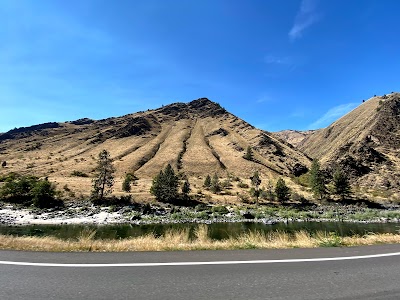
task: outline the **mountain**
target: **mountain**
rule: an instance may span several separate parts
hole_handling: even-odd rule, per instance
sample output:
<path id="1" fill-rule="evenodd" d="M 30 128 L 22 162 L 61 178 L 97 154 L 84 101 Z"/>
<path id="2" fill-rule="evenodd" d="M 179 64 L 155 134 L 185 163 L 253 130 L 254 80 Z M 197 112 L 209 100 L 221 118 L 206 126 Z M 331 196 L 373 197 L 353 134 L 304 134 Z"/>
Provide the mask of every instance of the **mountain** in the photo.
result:
<path id="1" fill-rule="evenodd" d="M 187 103 L 175 103 L 156 109 L 101 120 L 81 119 L 74 121 L 61 123 L 55 122 L 14 129 L 6 133 L 0 134 L 0 161 L 6 161 L 7 166 L 0 170 L 1 174 L 12 171 L 24 174 L 34 174 L 40 176 L 46 176 L 62 185 L 67 184 L 84 193 L 90 190 L 90 180 L 73 176 L 78 174 L 90 176 L 93 172 L 99 152 L 104 149 L 109 150 L 116 169 L 116 178 L 122 178 L 126 172 L 134 172 L 140 178 L 137 189 L 148 193 L 148 186 L 154 176 L 169 163 L 178 171 L 184 173 L 190 178 L 201 180 L 207 175 L 216 173 L 223 178 L 229 173 L 247 179 L 257 169 L 264 178 L 288 177 L 293 174 L 298 175 L 306 171 L 311 160 L 291 145 L 280 140 L 270 133 L 256 128 L 225 110 L 220 105 L 205 98 L 201 98 Z M 250 145 L 254 159 L 250 161 L 242 158 Z"/>
<path id="2" fill-rule="evenodd" d="M 306 137 L 297 147 L 313 158 L 318 158 L 326 168 L 334 168 L 339 165 L 350 174 L 355 184 L 366 190 L 376 190 L 398 192 L 400 185 L 400 93 L 392 93 L 392 94 L 371 98 L 326 128 L 317 131 Z"/>
<path id="3" fill-rule="evenodd" d="M 288 129 L 290 130 L 284 130 L 272 133 L 277 136 L 279 138 L 291 144 L 296 147 L 307 137 L 315 132 L 315 130 L 308 130 L 304 131 L 292 130 Z"/>

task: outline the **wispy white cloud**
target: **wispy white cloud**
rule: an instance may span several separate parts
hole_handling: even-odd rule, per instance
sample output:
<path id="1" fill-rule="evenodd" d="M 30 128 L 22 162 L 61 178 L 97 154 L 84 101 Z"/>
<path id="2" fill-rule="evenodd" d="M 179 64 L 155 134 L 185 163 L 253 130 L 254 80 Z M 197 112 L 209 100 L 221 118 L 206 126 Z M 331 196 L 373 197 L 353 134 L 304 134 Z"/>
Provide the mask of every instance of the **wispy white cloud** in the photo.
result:
<path id="1" fill-rule="evenodd" d="M 269 64 L 278 65 L 290 65 L 293 63 L 291 58 L 289 57 L 279 57 L 271 55 L 266 55 L 264 59 L 265 63 Z"/>
<path id="2" fill-rule="evenodd" d="M 321 19 L 321 14 L 317 10 L 317 0 L 302 0 L 300 6 L 299 10 L 295 18 L 294 23 L 288 34 L 290 39 L 293 41 L 297 39 L 302 37 L 304 31 L 309 27 Z"/>
<path id="3" fill-rule="evenodd" d="M 320 118 L 308 126 L 308 129 L 314 129 L 323 128 L 329 125 L 336 120 L 352 110 L 356 107 L 357 107 L 358 103 L 349 103 L 345 104 L 339 105 L 330 109 Z"/>

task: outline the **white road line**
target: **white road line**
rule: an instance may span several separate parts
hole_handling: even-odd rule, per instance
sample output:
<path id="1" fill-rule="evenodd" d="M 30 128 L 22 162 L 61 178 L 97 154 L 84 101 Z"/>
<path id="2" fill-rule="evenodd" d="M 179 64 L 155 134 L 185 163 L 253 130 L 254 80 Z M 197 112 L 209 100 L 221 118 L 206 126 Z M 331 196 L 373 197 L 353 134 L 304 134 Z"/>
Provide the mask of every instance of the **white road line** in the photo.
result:
<path id="1" fill-rule="evenodd" d="M 73 264 L 51 263 L 37 263 L 27 262 L 5 261 L 0 261 L 0 265 L 32 266 L 45 267 L 57 267 L 80 268 L 84 267 L 87 268 L 110 267 L 152 267 L 175 266 L 190 266 L 213 265 L 226 265 L 249 264 L 264 264 L 287 263 L 314 262 L 334 261 L 351 260 L 375 258 L 378 258 L 394 256 L 400 256 L 400 251 L 395 253 L 391 253 L 367 255 L 359 256 L 339 257 L 317 258 L 290 259 L 272 260 L 226 261 L 179 262 L 146 263 L 131 263 L 89 264 Z"/>

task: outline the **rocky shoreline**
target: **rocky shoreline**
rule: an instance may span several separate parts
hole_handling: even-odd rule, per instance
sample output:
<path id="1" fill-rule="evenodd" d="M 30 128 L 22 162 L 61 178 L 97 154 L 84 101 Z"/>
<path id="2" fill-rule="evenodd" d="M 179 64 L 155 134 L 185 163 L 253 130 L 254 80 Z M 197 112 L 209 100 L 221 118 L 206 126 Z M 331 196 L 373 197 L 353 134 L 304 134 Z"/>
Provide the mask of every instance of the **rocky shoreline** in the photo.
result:
<path id="1" fill-rule="evenodd" d="M 0 205 L 0 225 L 7 226 L 19 226 L 40 224 L 44 225 L 89 224 L 93 225 L 126 224 L 142 225 L 153 224 L 188 223 L 210 224 L 220 222 L 255 222 L 267 224 L 273 224 L 283 222 L 302 222 L 307 221 L 330 222 L 377 223 L 400 223 L 400 207 L 392 206 L 385 209 L 375 209 L 351 206 L 317 206 L 307 209 L 256 207 L 242 207 L 204 206 L 192 208 L 168 206 L 135 205 L 120 207 L 101 207 L 90 204 L 82 205 L 71 203 L 60 209 L 40 209 L 23 208 L 12 205 Z"/>

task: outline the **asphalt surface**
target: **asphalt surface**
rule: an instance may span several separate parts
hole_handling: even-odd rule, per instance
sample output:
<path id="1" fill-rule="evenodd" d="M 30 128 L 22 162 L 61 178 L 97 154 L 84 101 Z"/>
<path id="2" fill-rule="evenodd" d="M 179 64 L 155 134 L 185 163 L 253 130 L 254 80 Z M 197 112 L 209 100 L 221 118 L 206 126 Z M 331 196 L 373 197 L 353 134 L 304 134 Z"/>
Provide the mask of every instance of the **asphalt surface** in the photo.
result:
<path id="1" fill-rule="evenodd" d="M 273 250 L 220 251 L 162 252 L 107 253 L 57 253 L 6 251 L 0 251 L 0 299 L 400 299 L 400 255 L 393 256 L 329 261 L 289 261 L 293 259 L 348 257 L 400 252 L 400 245 L 385 245 L 364 247 Z M 222 262 L 217 265 L 173 265 L 93 267 L 75 266 L 82 264 L 110 264 L 206 262 Z M 10 261 L 20 262 L 60 264 L 57 266 L 29 266 L 3 264 Z M 222 264 L 227 261 L 256 261 L 274 260 L 270 263 L 258 263 Z"/>

